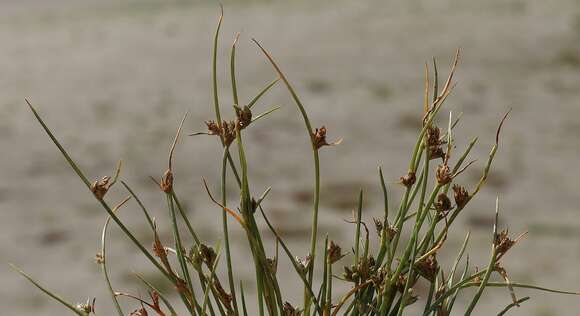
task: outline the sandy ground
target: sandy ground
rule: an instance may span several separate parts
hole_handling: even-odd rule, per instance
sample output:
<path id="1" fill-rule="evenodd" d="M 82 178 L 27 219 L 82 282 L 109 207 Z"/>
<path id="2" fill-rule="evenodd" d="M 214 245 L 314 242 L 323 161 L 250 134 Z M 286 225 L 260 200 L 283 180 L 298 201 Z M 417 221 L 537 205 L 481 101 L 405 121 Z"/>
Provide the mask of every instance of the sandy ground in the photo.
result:
<path id="1" fill-rule="evenodd" d="M 236 31 L 243 31 L 238 52 L 240 95 L 246 101 L 275 76 L 249 39 L 254 36 L 270 49 L 300 93 L 316 126 L 327 125 L 330 138 L 344 137 L 343 145 L 321 151 L 323 187 L 320 232 L 347 245 L 353 228 L 341 220 L 350 216 L 359 188 L 366 189 L 364 219 L 381 214 L 376 166 L 383 165 L 394 205 L 402 189 L 393 182 L 404 173 L 420 114 L 423 63 L 436 55 L 445 74 L 455 47 L 462 47 L 463 56 L 457 76 L 459 83 L 446 108 L 464 116 L 457 130 L 459 149 L 472 137 L 481 137 L 473 156 L 480 161 L 459 180 L 473 188 L 493 141 L 496 124 L 508 107 L 512 108 L 490 182 L 457 225 L 441 256 L 443 261 L 450 261 L 468 230 L 472 231 L 470 259 L 481 267 L 487 262 L 495 195 L 501 196 L 502 224 L 515 233 L 528 230 L 531 234 L 503 262 L 513 279 L 565 289 L 580 289 L 580 243 L 579 196 L 580 119 L 578 105 L 580 73 L 580 4 L 572 0 L 555 3 L 543 1 L 487 1 L 469 5 L 459 1 L 407 1 L 396 3 L 374 1 L 266 2 L 225 2 L 226 16 L 220 50 L 221 101 L 226 114 L 231 100 L 227 78 L 227 50 Z M 1 1 L 0 6 L 0 209 L 0 303 L 2 315 L 63 315 L 63 309 L 42 295 L 8 268 L 6 262 L 16 263 L 40 281 L 75 302 L 96 296 L 101 316 L 111 312 L 100 272 L 94 261 L 105 216 L 40 129 L 25 106 L 24 96 L 36 104 L 48 123 L 91 179 L 110 174 L 119 158 L 125 161 L 123 176 L 141 195 L 145 203 L 154 211 L 169 241 L 168 223 L 161 195 L 148 178 L 163 173 L 171 137 L 183 113 L 190 111 L 186 131 L 203 129 L 203 120 L 211 118 L 210 43 L 218 12 L 216 5 L 187 1 Z M 279 103 L 284 108 L 248 131 L 247 141 L 252 187 L 257 194 L 270 185 L 273 189 L 266 207 L 296 253 L 306 253 L 310 215 L 309 192 L 312 186 L 312 166 L 306 135 L 298 114 L 286 91 L 278 86 L 256 107 L 259 112 Z M 220 216 L 203 191 L 200 179 L 205 176 L 216 189 L 221 151 L 214 138 L 184 138 L 176 151 L 176 186 L 202 238 L 213 244 L 220 238 Z M 157 277 L 129 241 L 115 227 L 111 229 L 110 262 L 114 283 L 120 289 L 137 292 L 140 286 L 131 275 L 136 270 L 155 281 Z M 533 298 L 512 315 L 576 315 L 580 302 L 577 298 L 518 290 L 519 295 Z M 236 266 L 253 294 L 252 275 L 241 230 L 232 230 Z M 511 301 L 505 289 L 486 291 L 478 315 L 494 315 Z M 122 210 L 122 218 L 148 244 L 151 237 L 135 203 Z M 294 303 L 300 298 L 299 283 L 290 277 L 285 287 Z M 119 188 L 109 196 L 112 202 L 126 193 Z M 458 304 L 465 304 L 472 295 L 468 292 Z M 286 261 L 280 268 L 290 272 Z"/>

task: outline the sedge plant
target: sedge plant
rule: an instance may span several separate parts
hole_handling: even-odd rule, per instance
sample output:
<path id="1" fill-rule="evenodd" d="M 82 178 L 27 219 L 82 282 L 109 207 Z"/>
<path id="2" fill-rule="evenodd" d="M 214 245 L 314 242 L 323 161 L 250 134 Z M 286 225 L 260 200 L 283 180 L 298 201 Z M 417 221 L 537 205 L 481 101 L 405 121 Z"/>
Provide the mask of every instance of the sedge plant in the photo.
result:
<path id="1" fill-rule="evenodd" d="M 487 179 L 500 144 L 500 132 L 509 112 L 501 120 L 495 134 L 495 143 L 491 149 L 479 181 L 469 190 L 469 185 L 460 183 L 460 175 L 473 164 L 468 158 L 478 139 L 474 138 L 462 152 L 455 152 L 454 128 L 460 120 L 449 113 L 447 124 L 442 128 L 436 125 L 440 114 L 455 85 L 454 78 L 460 55 L 458 49 L 446 80 L 440 84 L 437 63 L 433 60 L 433 77 L 426 63 L 422 124 L 412 148 L 408 166 L 397 185 L 404 193 L 396 209 L 389 209 L 389 196 L 383 169 L 378 169 L 378 181 L 384 202 L 383 218 L 374 219 L 374 227 L 378 237 L 375 241 L 362 215 L 364 192 L 360 192 L 354 221 L 352 261 L 347 262 L 342 248 L 327 235 L 322 243 L 318 221 L 322 179 L 319 152 L 341 142 L 327 142 L 327 129 L 323 126 L 316 128 L 308 115 L 307 108 L 289 80 L 270 54 L 258 41 L 253 40 L 273 69 L 275 78 L 246 103 L 238 98 L 236 76 L 236 48 L 240 34 L 235 36 L 231 49 L 229 64 L 232 99 L 225 102 L 219 99 L 217 71 L 217 49 L 223 17 L 222 12 L 214 35 L 211 67 L 215 118 L 206 120 L 207 131 L 189 134 L 214 136 L 223 153 L 220 162 L 219 195 L 212 194 L 205 178 L 203 183 L 209 198 L 221 212 L 223 238 L 212 248 L 197 232 L 175 190 L 173 163 L 173 152 L 179 140 L 187 115 L 182 119 L 169 152 L 167 168 L 160 179 L 152 178 L 165 199 L 173 237 L 171 241 L 162 240 L 156 222 L 137 194 L 126 181 L 119 180 L 128 196 L 118 203 L 108 201 L 107 194 L 121 176 L 121 163 L 111 178 L 107 176 L 92 182 L 59 141 L 32 104 L 26 101 L 37 120 L 68 163 L 106 213 L 106 221 L 102 231 L 101 248 L 97 256 L 116 315 L 177 315 L 176 310 L 185 310 L 188 315 L 249 315 L 245 287 L 233 268 L 229 228 L 238 224 L 244 231 L 255 274 L 257 315 L 285 316 L 308 315 L 377 315 L 394 316 L 407 315 L 409 305 L 418 304 L 424 316 L 459 314 L 472 315 L 485 291 L 497 287 L 507 288 L 511 302 L 504 308 L 498 307 L 498 315 L 503 315 L 529 298 L 517 296 L 516 289 L 523 288 L 563 294 L 580 295 L 576 292 L 563 291 L 511 281 L 501 259 L 521 240 L 525 233 L 513 238 L 506 231 L 498 231 L 499 201 L 496 201 L 495 223 L 493 227 L 489 260 L 483 269 L 475 269 L 466 253 L 470 235 L 466 236 L 451 266 L 442 266 L 437 259 L 457 218 L 481 190 Z M 283 84 L 302 118 L 310 144 L 313 166 L 313 190 L 311 236 L 307 256 L 297 257 L 271 222 L 262 203 L 268 196 L 270 188 L 257 195 L 252 189 L 245 144 L 246 130 L 279 108 L 274 106 L 257 115 L 253 113 L 262 96 L 277 84 Z M 109 277 L 106 250 L 108 226 L 112 223 L 116 224 L 163 278 L 172 284 L 173 293 L 163 293 L 140 274 L 135 274 L 149 294 L 146 298 L 116 289 Z M 146 245 L 118 218 L 117 213 L 131 198 L 136 202 L 148 227 L 153 246 Z M 73 304 L 43 286 L 19 268 L 12 266 L 34 285 L 73 313 L 81 316 L 98 315 L 94 299 L 78 304 Z M 278 266 L 279 260 L 289 260 L 293 268 L 291 272 L 303 286 L 292 291 L 303 291 L 303 301 L 291 303 L 285 299 L 289 289 L 280 284 Z M 260 227 L 266 225 L 275 238 L 276 253 L 268 253 Z M 428 293 L 419 302 L 415 288 L 420 281 L 427 285 Z M 350 289 L 335 301 L 338 282 L 350 284 Z M 124 311 L 120 299 L 127 299 L 136 303 L 136 310 Z M 467 307 L 459 312 L 455 302 L 462 292 Z M 227 206 L 228 195 L 239 195 L 239 205 Z M 234 119 L 225 119 L 222 112 L 224 103 L 234 105 L 227 111 Z M 225 265 L 227 272 L 224 276 L 216 271 L 219 264 Z M 503 282 L 492 282 L 492 274 L 497 274 Z M 237 189 L 230 193 L 228 183 Z M 322 271 L 322 275 L 315 277 L 315 271 Z"/>

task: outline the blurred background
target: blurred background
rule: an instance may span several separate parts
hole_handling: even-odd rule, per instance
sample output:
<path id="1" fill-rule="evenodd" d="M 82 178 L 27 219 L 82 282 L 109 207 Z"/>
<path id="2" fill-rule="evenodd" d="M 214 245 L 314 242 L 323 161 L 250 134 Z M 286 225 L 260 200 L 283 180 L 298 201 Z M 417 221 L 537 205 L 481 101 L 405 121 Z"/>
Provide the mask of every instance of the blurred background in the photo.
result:
<path id="1" fill-rule="evenodd" d="M 218 55 L 222 112 L 230 118 L 231 95 L 228 75 L 229 49 L 236 32 L 242 32 L 238 50 L 238 79 L 240 98 L 246 103 L 266 84 L 277 76 L 250 39 L 254 36 L 272 53 L 301 96 L 315 126 L 327 126 L 330 140 L 343 137 L 342 145 L 321 150 L 323 188 L 320 217 L 320 236 L 327 234 L 347 248 L 352 242 L 353 225 L 347 224 L 361 188 L 365 190 L 363 217 L 368 223 L 383 210 L 376 167 L 383 166 L 393 207 L 403 189 L 396 182 L 405 172 L 422 114 L 423 65 L 436 56 L 441 74 L 446 77 L 455 48 L 462 47 L 462 57 L 456 77 L 458 83 L 441 116 L 464 114 L 456 130 L 458 152 L 476 135 L 480 139 L 471 156 L 479 161 L 457 180 L 473 190 L 492 146 L 499 121 L 507 108 L 512 108 L 488 184 L 461 216 L 439 258 L 444 262 L 452 261 L 466 233 L 471 230 L 470 262 L 481 267 L 487 265 L 496 195 L 500 195 L 501 225 L 515 234 L 527 230 L 530 234 L 502 262 L 513 280 L 580 291 L 580 224 L 579 213 L 580 103 L 580 4 L 576 1 L 493 0 L 478 2 L 452 1 L 333 1 L 224 1 L 225 15 Z M 189 110 L 185 132 L 205 130 L 204 120 L 213 118 L 211 86 L 211 43 L 220 8 L 213 1 L 159 0 L 125 1 L 101 0 L 0 0 L 0 261 L 0 303 L 2 315 L 62 315 L 65 311 L 7 267 L 9 261 L 17 264 L 44 284 L 76 303 L 97 296 L 97 312 L 106 316 L 112 309 L 94 256 L 100 248 L 100 231 L 106 216 L 42 131 L 23 101 L 27 96 L 91 180 L 112 174 L 118 159 L 125 161 L 122 176 L 139 194 L 158 219 L 164 239 L 171 239 L 163 196 L 148 176 L 160 177 L 165 170 L 168 150 L 180 119 Z M 286 89 L 277 85 L 255 108 L 256 114 L 279 104 L 284 107 L 248 130 L 246 141 L 250 164 L 250 180 L 256 195 L 272 185 L 265 208 L 296 254 L 305 255 L 309 244 L 312 178 L 311 154 L 302 121 Z M 176 188 L 203 240 L 214 245 L 221 236 L 221 211 L 211 204 L 200 182 L 204 176 L 217 193 L 221 149 L 214 137 L 183 137 L 175 152 Z M 146 293 L 133 275 L 134 270 L 162 285 L 139 251 L 111 224 L 108 252 L 113 285 L 126 292 Z M 512 315 L 577 315 L 580 298 L 517 290 L 517 295 L 533 297 Z M 236 226 L 231 233 L 236 267 L 250 294 L 255 292 L 245 236 Z M 507 289 L 497 288 L 486 291 L 477 315 L 495 315 L 511 301 Z M 120 211 L 121 217 L 148 246 L 152 238 L 134 200 Z M 300 302 L 302 284 L 290 273 L 279 273 L 292 303 Z M 112 204 L 127 194 L 119 185 L 108 196 Z M 457 304 L 469 302 L 472 292 L 466 291 Z M 268 245 L 275 243 L 264 228 Z M 286 260 L 279 269 L 291 271 Z M 128 310 L 135 302 L 125 301 Z"/>

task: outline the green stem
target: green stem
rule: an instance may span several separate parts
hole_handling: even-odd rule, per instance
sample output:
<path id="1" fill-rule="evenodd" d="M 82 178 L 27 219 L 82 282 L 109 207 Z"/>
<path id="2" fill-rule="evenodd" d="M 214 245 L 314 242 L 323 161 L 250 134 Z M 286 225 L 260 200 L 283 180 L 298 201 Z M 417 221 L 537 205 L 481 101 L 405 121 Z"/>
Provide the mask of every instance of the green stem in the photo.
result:
<path id="1" fill-rule="evenodd" d="M 193 290 L 192 282 L 190 276 L 186 262 L 183 252 L 183 248 L 178 226 L 176 214 L 174 205 L 171 193 L 166 193 L 166 197 L 171 218 L 172 222 L 172 226 L 175 243 L 177 257 L 187 286 L 191 294 L 191 298 L 195 301 L 195 296 Z"/>
<path id="2" fill-rule="evenodd" d="M 310 122 L 309 118 L 303 105 L 295 91 L 279 67 L 268 52 L 254 39 L 253 40 L 264 54 L 280 77 L 285 84 L 301 114 L 310 139 L 313 153 L 315 182 L 313 208 L 312 220 L 310 253 L 309 254 L 312 262 L 315 262 L 318 225 L 318 215 L 320 196 L 320 165 L 318 149 L 314 143 L 312 126 Z M 304 314 L 307 315 L 310 313 L 310 307 L 312 299 L 306 289 L 304 289 Z M 308 274 L 308 283 L 312 285 L 313 275 L 313 268 L 314 264 L 312 264 L 309 269 Z"/>
<path id="3" fill-rule="evenodd" d="M 37 282 L 13 264 L 9 264 L 12 269 L 13 269 L 20 274 L 40 290 L 50 297 L 57 301 L 79 316 L 88 316 L 88 314 L 79 310 L 74 306 L 70 303 L 64 300 L 64 299 L 48 290 L 42 286 Z"/>
<path id="4" fill-rule="evenodd" d="M 232 298 L 233 308 L 236 316 L 239 314 L 238 310 L 237 301 L 235 293 L 235 287 L 231 257 L 229 238 L 228 222 L 228 218 L 227 214 L 224 209 L 222 212 L 222 224 L 224 236 L 226 255 L 226 260 L 228 272 L 228 279 Z M 227 149 L 224 149 L 224 152 L 222 162 L 221 181 L 222 199 L 222 203 L 225 207 L 227 203 L 227 191 L 226 187 L 227 159 Z"/>
<path id="5" fill-rule="evenodd" d="M 107 265 L 107 261 L 108 261 L 106 253 L 106 238 L 108 225 L 112 217 L 108 216 L 103 227 L 101 239 L 101 267 L 103 274 L 104 278 L 105 278 L 110 295 L 113 302 L 116 310 L 119 316 L 123 316 L 124 314 L 117 299 L 117 297 L 111 283 L 108 272 Z"/>
<path id="6" fill-rule="evenodd" d="M 121 229 L 126 236 L 132 241 L 147 258 L 163 275 L 175 285 L 177 285 L 177 280 L 165 270 L 141 243 L 136 238 L 120 220 L 112 211 L 108 204 L 102 200 L 98 200 L 101 205 Z M 63 156 L 68 163 L 92 194 L 91 185 L 82 171 L 71 158 L 65 149 L 64 149 L 48 127 L 44 122 L 36 110 L 27 99 L 26 102 L 36 118 Z M 181 299 L 188 308 L 189 311 L 193 314 L 191 307 L 187 299 L 184 295 L 180 293 Z"/>

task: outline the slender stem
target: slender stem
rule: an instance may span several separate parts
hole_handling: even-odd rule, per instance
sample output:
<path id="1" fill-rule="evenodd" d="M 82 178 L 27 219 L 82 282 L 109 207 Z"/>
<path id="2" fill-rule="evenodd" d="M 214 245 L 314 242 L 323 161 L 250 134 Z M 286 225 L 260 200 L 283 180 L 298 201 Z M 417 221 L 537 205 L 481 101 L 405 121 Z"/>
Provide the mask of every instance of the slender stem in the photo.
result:
<path id="1" fill-rule="evenodd" d="M 364 191 L 360 190 L 359 195 L 357 213 L 356 222 L 355 243 L 354 265 L 357 265 L 359 260 L 360 235 L 361 225 L 362 206 L 363 202 L 363 192 Z"/>
<path id="2" fill-rule="evenodd" d="M 114 213 L 106 202 L 102 200 L 98 200 L 101 205 L 121 229 L 126 236 L 132 241 L 147 258 L 163 275 L 175 285 L 177 285 L 175 277 L 169 274 L 151 254 L 136 238 Z M 36 118 L 63 156 L 68 163 L 92 194 L 91 185 L 82 171 L 72 159 L 66 150 L 62 146 L 42 119 L 36 110 L 27 99 L 26 102 Z M 188 301 L 183 294 L 180 293 L 180 297 L 191 313 L 193 314 Z"/>
<path id="3" fill-rule="evenodd" d="M 260 210 L 267 225 L 275 236 L 290 260 L 295 270 L 303 282 L 305 287 L 313 299 L 316 308 L 318 312 L 322 315 L 322 310 L 317 299 L 316 299 L 311 285 L 308 281 L 298 265 L 294 256 L 289 249 L 283 240 L 273 226 L 265 214 L 262 208 L 260 206 Z"/>
<path id="4" fill-rule="evenodd" d="M 240 289 L 242 304 L 242 309 L 244 316 L 248 316 L 248 315 L 245 298 L 243 284 L 241 280 L 240 282 Z"/>
<path id="5" fill-rule="evenodd" d="M 107 261 L 108 261 L 106 253 L 106 239 L 108 226 L 112 217 L 108 216 L 106 220 L 102 230 L 101 241 L 101 251 L 100 255 L 101 267 L 111 298 L 114 304 L 116 310 L 119 316 L 123 316 L 124 314 L 121 308 L 116 296 L 109 277 L 107 266 Z M 121 205 L 128 201 L 129 197 L 123 201 L 116 207 L 112 210 L 114 211 L 118 210 Z"/>
<path id="6" fill-rule="evenodd" d="M 175 192 L 173 188 L 170 193 L 177 208 L 188 229 L 196 244 L 197 246 L 201 243 L 199 238 L 195 232 L 192 225 L 187 216 L 186 213 Z"/>
<path id="7" fill-rule="evenodd" d="M 175 245 L 176 249 L 176 254 L 184 277 L 192 298 L 194 298 L 193 286 L 192 283 L 187 264 L 186 263 L 185 256 L 183 252 L 184 250 L 181 239 L 179 231 L 175 209 L 171 193 L 166 193 L 166 197 L 172 223 L 172 227 L 174 238 Z"/>
<path id="8" fill-rule="evenodd" d="M 272 88 L 275 84 L 279 82 L 279 80 L 281 79 L 277 78 L 271 82 L 264 88 L 248 103 L 248 107 L 251 109 L 264 94 Z"/>
<path id="9" fill-rule="evenodd" d="M 42 286 L 19 268 L 12 264 L 9 264 L 12 269 L 13 269 L 20 274 L 40 290 L 50 297 L 57 301 L 79 316 L 88 316 L 88 313 L 83 312 L 78 309 L 70 303 L 65 300 L 59 296 L 53 293 Z"/>
<path id="10" fill-rule="evenodd" d="M 221 13 L 218 22 L 216 30 L 214 36 L 213 44 L 212 61 L 212 76 L 213 90 L 214 108 L 216 116 L 217 123 L 220 128 L 222 123 L 220 111 L 219 99 L 218 94 L 217 69 L 217 49 L 219 37 L 219 34 L 221 27 L 223 19 L 223 7 L 221 7 Z"/>
<path id="11" fill-rule="evenodd" d="M 228 274 L 228 278 L 232 299 L 235 315 L 239 314 L 238 310 L 237 301 L 235 293 L 235 287 L 231 257 L 229 238 L 228 222 L 228 218 L 227 214 L 224 209 L 222 212 L 222 223 L 224 238 L 226 254 L 226 259 Z M 222 204 L 226 207 L 227 199 L 226 179 L 227 169 L 227 149 L 224 149 L 224 152 L 222 160 L 221 181 L 222 199 Z"/>
<path id="12" fill-rule="evenodd" d="M 202 307 L 202 315 L 205 315 L 205 310 L 208 305 L 211 306 L 211 303 L 209 303 L 209 293 L 213 288 L 213 284 L 215 275 L 215 271 L 217 267 L 219 261 L 220 255 L 220 245 L 218 244 L 219 245 L 215 248 L 217 249 L 217 253 L 214 264 L 211 268 L 211 271 L 210 276 L 207 282 L 207 287 L 204 294 L 204 299 Z M 218 301 L 216 297 L 216 303 L 217 301 L 219 307 L 219 299 Z M 223 316 L 223 311 L 222 314 Z"/>
<path id="13" fill-rule="evenodd" d="M 230 73 L 232 89 L 232 94 L 234 105 L 239 105 L 236 80 L 235 69 L 235 61 L 236 45 L 239 39 L 240 33 L 237 33 L 235 37 L 234 41 L 232 45 L 230 57 Z M 214 47 L 214 51 L 218 49 Z"/>
<path id="14" fill-rule="evenodd" d="M 314 174 L 315 182 L 313 208 L 311 234 L 310 259 L 314 262 L 316 254 L 316 249 L 318 226 L 318 215 L 320 196 L 320 165 L 318 149 L 314 143 L 312 126 L 308 116 L 304 107 L 298 96 L 284 74 L 268 52 L 254 39 L 253 40 L 264 54 L 280 77 L 285 84 L 301 114 L 307 130 L 308 135 L 310 138 L 312 147 L 314 164 Z M 311 298 L 306 288 L 304 291 L 304 314 L 307 315 L 310 313 Z M 314 265 L 311 265 L 308 272 L 308 283 L 312 284 L 314 270 L 313 269 Z"/>
<path id="15" fill-rule="evenodd" d="M 329 311 L 331 311 L 330 310 L 332 306 L 332 264 L 328 259 L 327 266 L 327 282 L 326 280 L 327 286 L 327 294 L 326 292 L 327 297 L 326 299 L 327 303 L 325 304 Z"/>
<path id="16" fill-rule="evenodd" d="M 155 226 L 152 218 L 144 205 L 138 197 L 134 192 L 128 185 L 125 181 L 121 181 L 122 184 L 136 201 L 142 210 L 146 218 L 148 223 L 152 230 L 154 230 Z"/>
<path id="17" fill-rule="evenodd" d="M 177 316 L 177 314 L 175 310 L 167 298 L 163 295 L 161 291 L 160 291 L 153 285 L 149 282 L 142 276 L 139 274 L 135 273 L 135 276 L 140 280 L 151 290 L 157 293 L 161 299 L 170 311 L 172 316 Z"/>
<path id="18" fill-rule="evenodd" d="M 495 221 L 493 230 L 492 243 L 492 250 L 489 263 L 487 267 L 486 271 L 480 285 L 475 295 L 467 309 L 465 315 L 469 316 L 473 311 L 483 293 L 491 275 L 495 267 L 498 254 L 498 248 L 495 241 L 497 236 L 497 231 L 499 211 L 499 198 L 496 198 L 496 204 Z"/>

